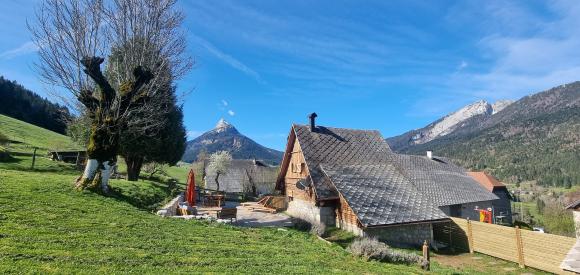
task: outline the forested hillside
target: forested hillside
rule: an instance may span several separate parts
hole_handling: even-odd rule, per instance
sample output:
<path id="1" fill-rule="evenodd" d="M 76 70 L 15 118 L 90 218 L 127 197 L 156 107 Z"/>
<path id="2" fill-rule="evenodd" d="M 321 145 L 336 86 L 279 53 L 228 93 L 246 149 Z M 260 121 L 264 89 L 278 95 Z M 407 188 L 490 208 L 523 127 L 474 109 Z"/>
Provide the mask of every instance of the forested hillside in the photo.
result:
<path id="1" fill-rule="evenodd" d="M 64 134 L 66 129 L 66 121 L 70 116 L 67 108 L 51 102 L 41 97 L 14 81 L 10 81 L 1 76 L 0 77 L 0 113 L 32 124 L 40 127 Z"/>
<path id="2" fill-rule="evenodd" d="M 394 138 L 388 140 L 395 151 L 422 155 L 427 150 L 434 150 L 436 155 L 450 157 L 466 168 L 478 170 L 489 170 L 496 176 L 505 181 L 513 183 L 535 179 L 540 184 L 546 186 L 565 186 L 580 185 L 580 125 L 580 81 L 557 87 L 544 92 L 522 98 L 496 114 L 484 120 L 477 118 L 470 122 L 465 122 L 466 126 L 447 136 L 422 144 L 401 146 L 396 143 Z"/>

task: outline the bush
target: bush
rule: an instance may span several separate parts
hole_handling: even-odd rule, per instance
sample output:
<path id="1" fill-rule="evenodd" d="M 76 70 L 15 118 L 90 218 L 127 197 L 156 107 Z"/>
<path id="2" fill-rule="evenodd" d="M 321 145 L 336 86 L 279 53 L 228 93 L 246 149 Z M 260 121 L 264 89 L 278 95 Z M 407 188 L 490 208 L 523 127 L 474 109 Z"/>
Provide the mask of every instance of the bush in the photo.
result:
<path id="1" fill-rule="evenodd" d="M 9 138 L 5 135 L 1 133 L 0 134 L 0 145 L 2 145 L 8 142 L 9 140 Z"/>
<path id="2" fill-rule="evenodd" d="M 8 161 L 12 159 L 12 158 L 9 153 L 4 147 L 0 146 L 0 162 Z"/>
<path id="3" fill-rule="evenodd" d="M 422 264 L 423 260 L 420 256 L 410 253 L 392 250 L 388 245 L 379 241 L 375 238 L 359 238 L 350 245 L 347 250 L 354 255 L 365 258 L 368 260 L 372 259 L 384 262 L 395 263 L 413 264 L 415 263 Z"/>

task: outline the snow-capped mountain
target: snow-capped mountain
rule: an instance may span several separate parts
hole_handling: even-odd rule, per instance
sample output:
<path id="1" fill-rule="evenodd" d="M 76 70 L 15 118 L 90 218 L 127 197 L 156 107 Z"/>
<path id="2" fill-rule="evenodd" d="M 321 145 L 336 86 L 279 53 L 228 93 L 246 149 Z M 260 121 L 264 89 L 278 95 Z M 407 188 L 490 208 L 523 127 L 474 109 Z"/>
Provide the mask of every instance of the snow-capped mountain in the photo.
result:
<path id="1" fill-rule="evenodd" d="M 231 124 L 223 119 L 216 124 L 215 128 L 188 142 L 182 160 L 186 162 L 192 162 L 196 160 L 199 153 L 203 150 L 210 154 L 220 151 L 229 151 L 234 159 L 256 159 L 265 161 L 271 164 L 277 164 L 281 162 L 283 153 L 279 151 L 267 148 L 259 144 L 242 134 Z"/>

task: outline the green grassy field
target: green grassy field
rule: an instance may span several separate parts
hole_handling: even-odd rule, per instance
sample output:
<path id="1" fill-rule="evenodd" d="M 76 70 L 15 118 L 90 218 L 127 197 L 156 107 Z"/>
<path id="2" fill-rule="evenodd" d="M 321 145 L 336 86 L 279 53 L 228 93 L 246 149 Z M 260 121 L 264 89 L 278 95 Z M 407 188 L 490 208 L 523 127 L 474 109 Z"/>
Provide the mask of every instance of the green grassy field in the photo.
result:
<path id="1" fill-rule="evenodd" d="M 25 144 L 30 147 L 37 147 L 44 150 L 56 150 L 79 149 L 81 148 L 68 137 L 39 127 L 34 125 L 23 122 L 13 118 L 2 115 L 0 115 L 0 133 L 5 135 L 12 141 Z"/>

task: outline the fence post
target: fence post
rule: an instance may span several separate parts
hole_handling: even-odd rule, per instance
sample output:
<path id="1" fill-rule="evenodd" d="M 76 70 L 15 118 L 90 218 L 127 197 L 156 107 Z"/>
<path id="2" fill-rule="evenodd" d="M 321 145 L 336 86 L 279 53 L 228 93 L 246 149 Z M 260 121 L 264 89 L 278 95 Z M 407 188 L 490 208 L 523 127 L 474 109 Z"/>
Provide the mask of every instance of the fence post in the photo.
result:
<path id="1" fill-rule="evenodd" d="M 427 240 L 425 240 L 422 248 L 423 256 L 422 268 L 427 271 L 431 270 L 430 269 L 430 263 L 429 246 Z"/>
<path id="2" fill-rule="evenodd" d="M 468 243 L 470 255 L 474 253 L 473 236 L 472 231 L 472 226 L 471 222 L 469 218 L 467 218 L 467 231 Z"/>
<path id="3" fill-rule="evenodd" d="M 33 155 L 32 159 L 31 170 L 34 170 L 36 155 L 37 149 L 38 148 L 34 147 Z"/>
<path id="4" fill-rule="evenodd" d="M 523 244 L 521 236 L 521 230 L 519 226 L 516 226 L 515 228 L 516 242 L 518 257 L 518 258 L 519 267 L 524 269 L 525 265 L 523 250 Z"/>

